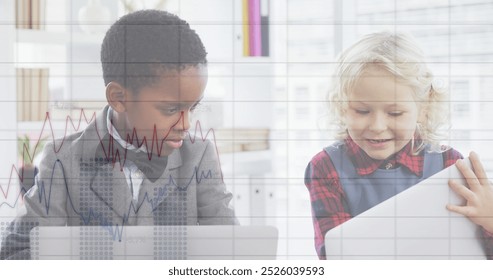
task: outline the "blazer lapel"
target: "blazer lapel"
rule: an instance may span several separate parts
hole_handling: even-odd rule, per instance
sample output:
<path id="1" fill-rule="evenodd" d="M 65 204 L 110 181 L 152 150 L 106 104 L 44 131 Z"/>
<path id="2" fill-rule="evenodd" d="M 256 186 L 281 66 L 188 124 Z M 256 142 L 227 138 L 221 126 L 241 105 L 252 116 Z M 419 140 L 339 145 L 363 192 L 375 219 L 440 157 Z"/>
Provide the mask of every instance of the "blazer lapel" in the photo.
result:
<path id="1" fill-rule="evenodd" d="M 109 134 L 106 121 L 108 110 L 107 105 L 97 116 L 95 121 L 88 126 L 84 132 L 83 136 L 83 140 L 84 161 L 88 162 L 94 169 L 94 175 L 91 179 L 89 188 L 100 201 L 117 215 L 115 222 L 119 221 L 119 224 L 127 223 L 131 224 L 135 217 L 134 211 L 131 206 L 132 198 L 120 161 L 123 163 L 124 155 L 121 155 L 121 160 L 118 156 L 111 158 L 115 156 L 111 151 L 113 148 L 109 140 Z"/>

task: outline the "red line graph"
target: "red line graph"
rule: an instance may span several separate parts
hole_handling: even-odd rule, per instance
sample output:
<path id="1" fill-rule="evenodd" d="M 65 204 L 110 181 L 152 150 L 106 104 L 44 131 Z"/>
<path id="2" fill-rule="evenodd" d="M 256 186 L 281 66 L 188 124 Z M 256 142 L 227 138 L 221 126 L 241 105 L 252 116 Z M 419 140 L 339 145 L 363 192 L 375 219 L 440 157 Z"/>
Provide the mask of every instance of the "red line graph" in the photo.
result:
<path id="1" fill-rule="evenodd" d="M 59 143 L 58 148 L 55 144 L 55 136 L 52 121 L 49 112 L 46 113 L 45 119 L 33 150 L 32 156 L 24 143 L 22 159 L 28 158 L 30 163 L 32 163 L 35 155 L 42 139 L 43 135 L 47 129 L 51 134 L 51 140 L 53 144 L 54 153 L 58 153 L 65 142 L 70 123 L 75 132 L 79 132 L 83 120 L 88 124 L 96 120 L 96 113 L 92 114 L 91 118 L 87 117 L 84 109 L 80 109 L 79 121 L 74 122 L 71 116 L 67 116 L 65 120 L 65 127 L 64 134 Z M 180 123 L 184 124 L 184 113 L 182 112 L 180 117 L 177 122 L 172 125 L 160 141 L 155 124 L 151 141 L 150 150 L 146 137 L 139 141 L 135 127 L 132 134 L 127 134 L 125 138 L 128 143 L 133 145 L 135 141 L 138 147 L 145 146 L 148 152 L 148 157 L 151 161 L 155 145 L 157 155 L 161 155 L 163 146 L 167 138 L 174 127 Z M 217 147 L 215 131 L 211 128 L 204 134 L 200 121 L 196 120 L 193 134 L 188 131 L 185 131 L 193 145 L 196 142 L 198 133 L 200 133 L 200 140 L 204 143 L 208 138 L 212 133 L 212 141 L 215 148 L 219 167 L 221 166 L 219 154 Z M 24 179 L 23 169 L 21 173 L 13 163 L 12 165 L 6 190 L 1 184 L 0 189 L 4 198 L 7 199 L 11 188 L 12 180 L 16 175 L 22 183 Z M 123 167 L 126 159 L 126 149 L 122 161 L 119 150 L 114 151 L 112 142 L 106 147 L 111 147 L 111 151 L 104 151 L 105 155 L 108 160 L 111 158 L 114 166 L 118 158 L 121 167 L 120 171 L 123 171 Z M 95 123 L 98 137 L 101 144 L 103 140 L 97 128 L 97 123 Z M 22 196 L 23 190 L 21 189 L 16 197 L 16 204 L 19 196 Z M 221 171 L 221 177 L 223 180 L 223 175 Z M 25 156 L 27 152 L 27 158 Z"/>

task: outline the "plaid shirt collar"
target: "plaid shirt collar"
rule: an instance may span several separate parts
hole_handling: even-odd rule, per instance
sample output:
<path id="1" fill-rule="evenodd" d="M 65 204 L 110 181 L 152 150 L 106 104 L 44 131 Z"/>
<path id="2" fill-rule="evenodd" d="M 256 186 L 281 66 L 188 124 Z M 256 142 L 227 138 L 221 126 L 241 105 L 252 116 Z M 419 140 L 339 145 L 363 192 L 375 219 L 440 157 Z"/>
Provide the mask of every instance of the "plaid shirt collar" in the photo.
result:
<path id="1" fill-rule="evenodd" d="M 349 136 L 345 141 L 348 154 L 356 168 L 357 173 L 361 176 L 368 175 L 380 168 L 387 169 L 394 168 L 399 165 L 406 167 L 410 171 L 419 177 L 422 175 L 424 160 L 424 153 L 422 152 L 417 155 L 413 155 L 412 150 L 412 145 L 411 141 L 402 149 L 398 152 L 385 160 L 376 160 L 367 155 Z"/>

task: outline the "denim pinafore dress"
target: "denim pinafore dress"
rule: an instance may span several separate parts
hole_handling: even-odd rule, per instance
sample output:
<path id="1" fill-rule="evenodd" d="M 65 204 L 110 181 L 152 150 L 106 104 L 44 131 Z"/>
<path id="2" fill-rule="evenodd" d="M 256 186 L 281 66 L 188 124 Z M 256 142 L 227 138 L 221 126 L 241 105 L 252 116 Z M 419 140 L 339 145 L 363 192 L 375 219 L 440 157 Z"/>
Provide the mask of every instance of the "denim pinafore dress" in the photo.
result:
<path id="1" fill-rule="evenodd" d="M 424 151 L 424 163 L 422 175 L 420 178 L 406 168 L 401 166 L 394 169 L 378 169 L 371 174 L 363 176 L 358 175 L 356 169 L 346 151 L 346 145 L 342 142 L 338 142 L 323 149 L 330 157 L 338 174 L 340 182 L 346 197 L 345 206 L 352 217 L 356 216 L 378 204 L 390 198 L 425 179 L 440 171 L 444 168 L 443 153 L 429 152 L 427 146 Z"/>

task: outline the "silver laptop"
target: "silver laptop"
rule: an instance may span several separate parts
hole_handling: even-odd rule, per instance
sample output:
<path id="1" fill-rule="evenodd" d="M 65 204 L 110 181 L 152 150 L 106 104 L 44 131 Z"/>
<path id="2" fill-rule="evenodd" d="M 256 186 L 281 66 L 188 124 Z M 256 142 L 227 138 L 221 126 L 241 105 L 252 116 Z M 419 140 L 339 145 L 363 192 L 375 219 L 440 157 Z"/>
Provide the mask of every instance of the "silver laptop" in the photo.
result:
<path id="1" fill-rule="evenodd" d="M 325 246 L 327 259 L 486 259 L 485 253 L 479 239 L 479 228 L 468 219 L 460 215 L 449 212 L 446 208 L 446 203 L 450 203 L 461 205 L 465 202 L 448 187 L 448 179 L 453 178 L 464 181 L 458 169 L 453 165 L 422 182 L 385 201 L 331 230 L 325 236 Z M 470 162 L 466 161 L 470 167 Z"/>
<path id="2" fill-rule="evenodd" d="M 57 260 L 68 259 L 172 259 L 176 260 L 183 259 L 276 259 L 278 232 L 276 228 L 269 226 L 126 226 L 122 228 L 93 226 L 84 226 L 82 227 L 36 227 L 30 232 L 31 254 L 31 259 L 53 259 Z"/>

